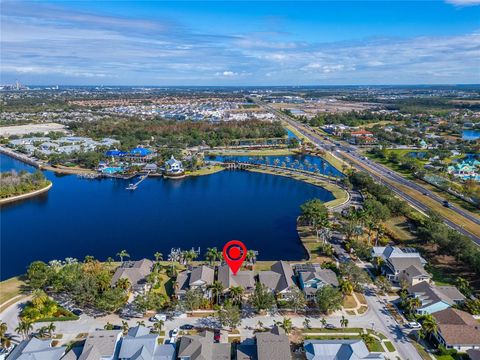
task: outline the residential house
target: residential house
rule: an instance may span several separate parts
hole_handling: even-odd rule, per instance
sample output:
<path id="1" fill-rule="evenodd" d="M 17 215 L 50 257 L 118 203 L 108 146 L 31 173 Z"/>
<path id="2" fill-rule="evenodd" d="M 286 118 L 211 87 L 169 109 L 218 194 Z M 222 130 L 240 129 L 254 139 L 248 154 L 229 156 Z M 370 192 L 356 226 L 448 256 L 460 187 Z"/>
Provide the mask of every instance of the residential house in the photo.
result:
<path id="1" fill-rule="evenodd" d="M 415 311 L 419 314 L 431 314 L 448 308 L 455 304 L 459 304 L 465 300 L 465 296 L 454 286 L 439 286 L 433 285 L 427 282 L 421 282 L 415 285 L 410 286 L 407 290 L 410 295 L 420 299 L 421 301 L 421 306 Z"/>
<path id="2" fill-rule="evenodd" d="M 158 339 L 158 334 L 151 334 L 150 329 L 143 326 L 136 326 L 136 327 L 129 329 L 127 336 L 123 337 L 120 348 L 120 351 L 118 357 L 119 360 L 175 360 L 175 344 L 159 344 Z"/>
<path id="3" fill-rule="evenodd" d="M 242 344 L 237 347 L 237 360 L 291 360 L 292 358 L 289 339 L 282 328 L 275 326 L 268 332 L 262 332 L 256 333 L 256 344 L 249 345 L 245 344 Z"/>
<path id="4" fill-rule="evenodd" d="M 398 277 L 400 283 L 405 282 L 408 286 L 412 286 L 417 284 L 421 282 L 430 282 L 431 278 L 430 274 L 421 266 L 417 266 L 419 264 L 415 263 L 402 270 L 399 272 Z"/>
<path id="5" fill-rule="evenodd" d="M 372 247 L 372 257 L 379 257 L 383 260 L 382 273 L 389 279 L 394 282 L 398 282 L 402 279 L 408 281 L 412 281 L 412 284 L 429 279 L 429 275 L 424 271 L 424 267 L 427 262 L 418 252 L 416 249 L 410 248 L 402 248 L 390 246 L 385 247 Z"/>
<path id="6" fill-rule="evenodd" d="M 219 282 L 221 282 L 227 293 L 228 289 L 232 287 L 239 287 L 243 288 L 246 294 L 252 293 L 255 287 L 254 272 L 249 270 L 242 271 L 238 271 L 236 275 L 233 274 L 228 265 L 225 264 L 218 267 L 218 272 L 217 277 Z"/>
<path id="7" fill-rule="evenodd" d="M 153 266 L 153 262 L 148 259 L 143 259 L 138 261 L 127 261 L 123 262 L 121 266 L 117 268 L 112 278 L 111 283 L 112 286 L 116 286 L 115 285 L 119 279 L 124 278 L 128 279 L 132 287 L 132 290 L 138 292 L 144 292 L 148 290 L 149 286 L 145 278 L 151 273 Z"/>
<path id="8" fill-rule="evenodd" d="M 182 299 L 188 289 L 200 289 L 204 293 L 205 297 L 210 298 L 212 293 L 208 290 L 208 286 L 213 284 L 214 280 L 214 269 L 207 266 L 199 266 L 192 269 L 184 271 L 178 274 L 176 283 L 177 281 L 175 292 L 177 298 Z"/>
<path id="9" fill-rule="evenodd" d="M 278 261 L 272 265 L 270 271 L 263 271 L 259 273 L 259 282 L 266 286 L 270 290 L 281 296 L 289 291 L 290 287 L 295 286 L 295 277 L 291 267 L 287 262 L 283 261 Z"/>
<path id="10" fill-rule="evenodd" d="M 383 360 L 384 356 L 380 353 L 371 353 L 368 349 L 363 341 L 359 339 L 354 339 L 350 340 L 308 340 L 304 342 L 304 347 L 307 360 L 359 360 L 363 359 L 376 360 Z"/>
<path id="11" fill-rule="evenodd" d="M 88 334 L 81 353 L 78 358 L 78 360 L 113 360 L 117 358 L 119 350 L 122 333 L 121 331 L 113 330 L 99 330 Z"/>
<path id="12" fill-rule="evenodd" d="M 58 347 L 51 347 L 51 340 L 41 340 L 33 337 L 28 340 L 24 340 L 19 343 L 12 351 L 7 358 L 9 360 L 59 360 L 65 354 L 66 346 Z"/>
<path id="13" fill-rule="evenodd" d="M 378 141 L 377 140 L 372 132 L 362 129 L 356 131 L 352 131 L 350 134 L 350 138 L 349 142 L 353 144 L 360 145 L 367 145 L 374 144 Z"/>
<path id="14" fill-rule="evenodd" d="M 184 169 L 181 161 L 176 160 L 173 155 L 172 155 L 170 159 L 165 163 L 165 169 L 166 175 L 171 176 L 180 176 L 184 175 Z"/>
<path id="15" fill-rule="evenodd" d="M 438 328 L 437 334 L 435 336 L 438 342 L 448 349 L 454 349 L 461 352 L 465 352 L 469 350 L 480 350 L 480 323 L 476 320 L 469 313 L 453 308 L 448 308 L 441 311 L 434 313 L 433 316 L 437 322 Z"/>
<path id="16" fill-rule="evenodd" d="M 303 291 L 307 300 L 311 300 L 315 298 L 315 295 L 318 289 L 319 289 L 326 285 L 330 285 L 335 287 L 339 287 L 339 282 L 335 272 L 330 269 L 323 269 L 317 264 L 310 265 L 304 266 L 295 269 L 298 276 L 300 287 Z"/>
<path id="17" fill-rule="evenodd" d="M 231 347 L 230 343 L 214 343 L 214 334 L 210 331 L 205 331 L 195 335 L 185 335 L 181 337 L 178 352 L 178 360 L 231 360 Z"/>

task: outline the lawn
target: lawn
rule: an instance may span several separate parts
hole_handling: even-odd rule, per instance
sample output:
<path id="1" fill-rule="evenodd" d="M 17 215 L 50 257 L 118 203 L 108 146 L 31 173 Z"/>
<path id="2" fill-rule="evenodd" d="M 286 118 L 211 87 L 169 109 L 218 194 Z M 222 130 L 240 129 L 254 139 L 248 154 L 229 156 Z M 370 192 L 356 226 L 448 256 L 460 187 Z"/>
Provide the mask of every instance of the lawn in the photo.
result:
<path id="1" fill-rule="evenodd" d="M 0 304 L 5 304 L 0 307 L 0 311 L 3 311 L 7 306 L 11 305 L 11 303 L 17 301 L 12 298 L 22 294 L 26 286 L 25 282 L 18 277 L 14 277 L 4 281 L 0 282 Z"/>
<path id="2" fill-rule="evenodd" d="M 389 341 L 385 341 L 384 344 L 388 351 L 390 352 L 394 352 L 395 350 L 395 348 L 393 344 Z"/>
<path id="3" fill-rule="evenodd" d="M 324 334 L 339 333 L 359 333 L 363 331 L 363 329 L 361 328 L 339 328 L 335 329 L 315 328 L 311 328 L 309 329 L 303 329 L 304 334 L 305 333 L 320 333 Z"/>
<path id="4" fill-rule="evenodd" d="M 219 165 L 214 165 L 216 166 L 210 166 L 201 168 L 201 169 L 189 171 L 186 171 L 186 175 L 189 176 L 197 176 L 208 175 L 216 173 L 221 171 L 225 168 Z"/>
<path id="5" fill-rule="evenodd" d="M 416 237 L 412 233 L 409 227 L 407 218 L 403 216 L 397 216 L 389 219 L 384 223 L 387 233 L 394 241 L 403 242 L 415 241 Z"/>
<path id="6" fill-rule="evenodd" d="M 346 309 L 356 308 L 357 304 L 357 303 L 352 295 L 346 295 L 343 300 L 343 307 Z"/>

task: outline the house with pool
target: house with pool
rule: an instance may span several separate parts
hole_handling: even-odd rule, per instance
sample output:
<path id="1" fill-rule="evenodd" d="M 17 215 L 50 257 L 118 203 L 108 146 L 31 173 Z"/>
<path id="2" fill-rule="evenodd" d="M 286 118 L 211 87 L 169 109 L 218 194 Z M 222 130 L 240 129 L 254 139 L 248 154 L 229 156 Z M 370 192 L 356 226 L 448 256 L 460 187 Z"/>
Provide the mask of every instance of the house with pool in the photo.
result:
<path id="1" fill-rule="evenodd" d="M 171 177 L 175 178 L 182 177 L 185 175 L 185 171 L 183 165 L 181 161 L 175 159 L 173 155 L 172 155 L 170 159 L 165 162 L 165 176 L 167 177 Z"/>

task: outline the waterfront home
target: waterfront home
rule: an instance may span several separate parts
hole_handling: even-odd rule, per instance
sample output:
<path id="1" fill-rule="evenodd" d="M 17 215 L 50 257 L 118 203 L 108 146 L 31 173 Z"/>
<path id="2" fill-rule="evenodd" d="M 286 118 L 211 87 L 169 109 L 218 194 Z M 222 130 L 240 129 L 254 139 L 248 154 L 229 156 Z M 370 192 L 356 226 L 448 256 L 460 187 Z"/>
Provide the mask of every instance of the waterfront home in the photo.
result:
<path id="1" fill-rule="evenodd" d="M 122 331 L 112 330 L 98 330 L 88 334 L 83 347 L 73 347 L 65 356 L 64 360 L 112 360 L 117 359 L 122 335 Z"/>
<path id="2" fill-rule="evenodd" d="M 304 341 L 304 346 L 306 358 L 309 360 L 359 360 L 364 359 L 379 360 L 383 360 L 384 356 L 379 353 L 371 353 L 366 346 L 362 339 L 353 339 L 351 340 L 310 340 Z"/>
<path id="3" fill-rule="evenodd" d="M 439 343 L 449 349 L 454 349 L 461 352 L 464 352 L 469 350 L 480 349 L 480 323 L 474 319 L 472 315 L 466 312 L 453 308 L 449 308 L 433 314 L 438 326 L 438 331 L 434 335 Z"/>
<path id="4" fill-rule="evenodd" d="M 287 262 L 283 261 L 278 261 L 272 265 L 270 271 L 261 271 L 259 274 L 259 282 L 263 284 L 268 289 L 276 294 L 281 296 L 287 293 L 292 286 L 296 286 L 295 283 L 295 277 L 291 267 Z"/>
<path id="5" fill-rule="evenodd" d="M 58 360 L 64 356 L 66 350 L 66 346 L 56 347 L 52 347 L 51 344 L 52 340 L 41 340 L 33 337 L 29 339 L 21 341 L 12 351 L 7 358 L 9 360 L 30 360 L 34 359 L 49 360 Z"/>
<path id="6" fill-rule="evenodd" d="M 418 252 L 416 249 L 410 248 L 402 248 L 390 246 L 385 247 L 373 247 L 371 254 L 373 258 L 380 257 L 384 262 L 381 270 L 383 275 L 384 275 L 390 280 L 394 282 L 399 282 L 402 278 L 408 280 L 417 276 L 413 274 L 421 273 L 424 275 L 429 275 L 423 271 L 426 261 Z M 408 273 L 403 271 L 409 269 Z M 412 267 L 416 268 L 415 272 Z"/>
<path id="7" fill-rule="evenodd" d="M 180 176 L 184 175 L 184 169 L 181 161 L 176 160 L 173 155 L 172 155 L 170 159 L 169 160 L 165 162 L 165 173 L 167 176 L 171 176 L 175 177 L 176 176 Z"/>
<path id="8" fill-rule="evenodd" d="M 218 280 L 222 284 L 225 289 L 224 292 L 228 292 L 231 287 L 240 287 L 244 290 L 245 294 L 250 294 L 254 291 L 255 285 L 254 272 L 249 270 L 242 271 L 238 271 L 236 275 L 233 274 L 228 265 L 225 264 L 218 267 L 218 272 L 217 276 Z"/>
<path id="9" fill-rule="evenodd" d="M 329 269 L 323 269 L 316 266 L 309 271 L 297 271 L 300 287 L 303 291 L 306 299 L 309 300 L 314 300 L 317 290 L 321 288 L 326 285 L 330 285 L 335 287 L 339 287 L 339 282 L 337 276 L 333 270 Z"/>
<path id="10" fill-rule="evenodd" d="M 175 294 L 178 299 L 182 299 L 188 289 L 200 289 L 203 293 L 206 298 L 211 298 L 211 293 L 207 286 L 213 284 L 214 280 L 214 269 L 207 266 L 197 266 L 190 270 L 184 271 L 178 274 L 176 282 Z"/>
<path id="11" fill-rule="evenodd" d="M 153 267 L 153 262 L 148 259 L 144 259 L 137 261 L 126 261 L 122 263 L 120 267 L 117 268 L 112 278 L 111 282 L 111 286 L 115 286 L 120 278 L 124 278 L 128 279 L 131 285 L 133 291 L 138 292 L 144 292 L 148 291 L 149 287 L 147 283 L 146 278 L 151 272 Z"/>
<path id="12" fill-rule="evenodd" d="M 205 331 L 195 335 L 184 335 L 181 337 L 178 351 L 178 360 L 231 360 L 231 347 L 230 343 L 214 343 L 214 334 L 210 331 Z"/>
<path id="13" fill-rule="evenodd" d="M 275 325 L 269 332 L 256 332 L 256 344 L 242 344 L 237 347 L 237 360 L 291 360 L 292 356 L 290 346 L 290 342 L 288 337 L 283 329 Z"/>
<path id="14" fill-rule="evenodd" d="M 119 360 L 165 360 L 175 360 L 175 344 L 160 344 L 158 334 L 151 334 L 149 328 L 140 325 L 129 329 L 128 333 L 122 340 L 118 357 Z"/>
<path id="15" fill-rule="evenodd" d="M 456 304 L 460 304 L 465 300 L 465 296 L 454 286 L 439 286 L 433 285 L 427 282 L 421 282 L 406 289 L 411 296 L 421 299 L 421 306 L 416 311 L 419 315 L 431 314 L 448 308 Z"/>

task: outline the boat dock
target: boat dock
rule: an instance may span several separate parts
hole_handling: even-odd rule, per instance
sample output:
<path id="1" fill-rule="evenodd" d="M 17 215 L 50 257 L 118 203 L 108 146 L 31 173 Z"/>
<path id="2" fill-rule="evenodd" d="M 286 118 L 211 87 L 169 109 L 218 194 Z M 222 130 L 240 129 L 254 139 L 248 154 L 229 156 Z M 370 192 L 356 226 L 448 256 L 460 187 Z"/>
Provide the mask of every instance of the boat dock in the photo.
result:
<path id="1" fill-rule="evenodd" d="M 127 190 L 133 190 L 137 189 L 138 185 L 149 176 L 150 172 L 149 170 L 146 174 L 140 176 L 140 180 L 135 183 L 131 183 L 126 189 Z"/>

